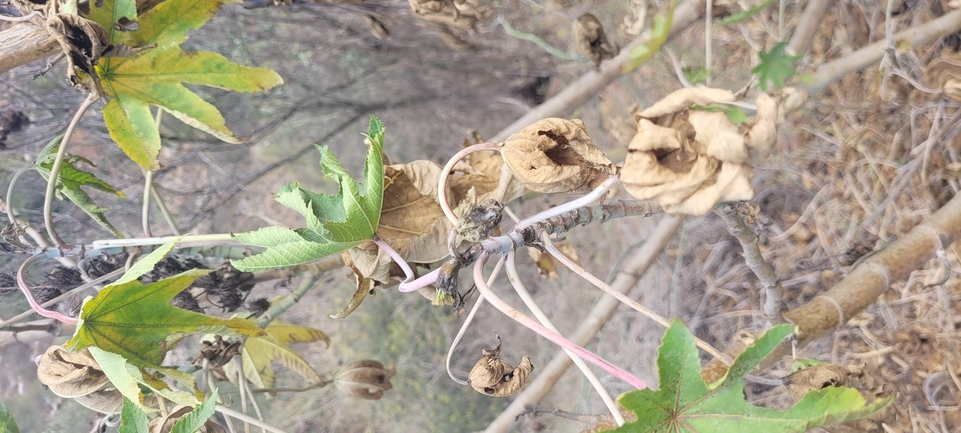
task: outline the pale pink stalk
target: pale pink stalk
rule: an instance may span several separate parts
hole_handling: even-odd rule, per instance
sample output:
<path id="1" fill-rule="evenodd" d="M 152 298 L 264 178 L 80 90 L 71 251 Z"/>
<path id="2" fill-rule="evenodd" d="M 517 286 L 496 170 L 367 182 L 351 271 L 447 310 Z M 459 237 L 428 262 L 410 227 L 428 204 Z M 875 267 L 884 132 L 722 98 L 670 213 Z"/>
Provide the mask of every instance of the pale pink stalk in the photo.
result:
<path id="1" fill-rule="evenodd" d="M 517 311 L 493 293 L 483 278 L 483 267 L 489 256 L 484 252 L 478 259 L 474 266 L 473 274 L 475 285 L 488 302 L 503 313 L 514 320 L 565 349 L 569 350 L 584 359 L 639 389 L 648 388 L 645 383 L 628 372 L 621 369 L 608 361 L 573 343 L 557 333 L 551 331 L 532 319 Z"/>
<path id="2" fill-rule="evenodd" d="M 376 238 L 372 241 L 390 256 L 392 260 L 400 266 L 405 274 L 405 279 L 398 287 L 399 291 L 404 292 L 412 292 L 432 284 L 437 280 L 440 269 L 436 269 L 416 279 L 413 271 L 409 264 L 391 246 L 382 240 Z"/>
<path id="3" fill-rule="evenodd" d="M 55 319 L 67 324 L 76 325 L 79 321 L 75 318 L 64 315 L 58 312 L 46 309 L 37 301 L 24 278 L 25 271 L 31 262 L 41 255 L 34 255 L 25 260 L 18 269 L 17 278 L 18 285 L 23 293 L 32 309 L 38 314 L 44 317 Z"/>
<path id="4" fill-rule="evenodd" d="M 499 150 L 497 143 L 480 143 L 465 148 L 455 154 L 447 163 L 443 168 L 438 181 L 438 201 L 444 213 L 452 224 L 456 226 L 458 223 L 458 218 L 453 212 L 447 199 L 446 188 L 447 177 L 457 162 L 472 153 L 489 150 Z"/>

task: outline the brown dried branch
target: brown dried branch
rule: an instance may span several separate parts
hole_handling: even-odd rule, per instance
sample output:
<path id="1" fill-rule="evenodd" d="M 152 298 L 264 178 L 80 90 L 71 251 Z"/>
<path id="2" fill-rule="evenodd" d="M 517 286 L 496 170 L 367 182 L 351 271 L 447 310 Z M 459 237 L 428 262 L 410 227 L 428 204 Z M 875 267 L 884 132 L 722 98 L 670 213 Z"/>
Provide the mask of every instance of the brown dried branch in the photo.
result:
<path id="1" fill-rule="evenodd" d="M 785 322 L 781 315 L 783 288 L 773 268 L 763 257 L 759 248 L 757 235 L 743 220 L 740 216 L 737 207 L 732 204 L 726 204 L 716 212 L 727 225 L 728 232 L 738 240 L 744 252 L 744 259 L 747 265 L 758 278 L 766 295 L 763 305 L 764 312 L 773 324 Z"/>

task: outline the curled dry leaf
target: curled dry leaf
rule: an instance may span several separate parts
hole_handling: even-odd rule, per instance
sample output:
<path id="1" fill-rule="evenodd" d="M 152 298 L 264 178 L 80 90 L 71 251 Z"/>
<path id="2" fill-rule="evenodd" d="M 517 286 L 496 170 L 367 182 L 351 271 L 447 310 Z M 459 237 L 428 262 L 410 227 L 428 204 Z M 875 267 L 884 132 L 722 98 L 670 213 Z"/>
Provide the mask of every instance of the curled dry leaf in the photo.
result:
<path id="1" fill-rule="evenodd" d="M 213 342 L 206 340 L 202 340 L 202 347 L 198 355 L 192 362 L 194 365 L 201 366 L 204 359 L 208 360 L 208 367 L 215 368 L 221 367 L 230 362 L 233 357 L 240 353 L 241 345 L 239 341 L 231 343 L 225 342 L 221 335 L 216 335 Z"/>
<path id="2" fill-rule="evenodd" d="M 51 346 L 41 357 L 38 366 L 38 379 L 59 396 L 74 399 L 79 403 L 93 410 L 105 413 L 119 413 L 123 404 L 123 396 L 111 383 L 98 364 L 86 349 L 74 353 L 66 350 L 59 346 Z"/>
<path id="3" fill-rule="evenodd" d="M 526 127 L 508 138 L 502 146 L 502 156 L 514 176 L 530 190 L 543 193 L 558 193 L 577 194 L 589 192 L 617 171 L 614 165 L 592 142 L 582 121 L 556 118 L 546 118 Z"/>
<path id="4" fill-rule="evenodd" d="M 763 93 L 757 96 L 758 113 L 749 121 L 735 125 L 724 112 L 696 109 L 714 104 L 734 101 L 734 95 L 728 90 L 704 88 L 685 88 L 672 93 L 636 116 L 639 129 L 629 145 L 627 158 L 621 172 L 621 179 L 628 193 L 640 200 L 656 199 L 668 212 L 701 215 L 705 214 L 721 201 L 746 200 L 754 196 L 749 179 L 753 173 L 753 166 L 761 162 L 770 152 L 777 138 L 778 105 L 775 99 Z"/>
<path id="5" fill-rule="evenodd" d="M 148 426 L 150 433 L 171 433 L 173 427 L 176 422 L 191 412 L 194 408 L 187 406 L 178 405 L 171 410 L 168 415 L 159 417 L 151 420 Z M 196 433 L 227 433 L 223 427 L 212 421 L 208 420 Z"/>
<path id="6" fill-rule="evenodd" d="M 378 237 L 388 243 L 408 262 L 414 264 L 425 264 L 437 262 L 448 256 L 447 235 L 453 227 L 445 217 L 437 200 L 437 186 L 442 167 L 430 161 L 420 160 L 405 164 L 395 164 L 385 167 L 386 185 L 380 223 L 376 233 Z M 523 186 L 503 169 L 503 160 L 494 151 L 473 153 L 455 167 L 448 181 L 450 200 L 457 209 L 474 207 L 481 203 L 493 201 L 504 203 L 512 201 L 524 193 Z M 357 278 L 357 288 L 349 306 L 336 317 L 342 317 L 354 310 L 372 289 L 393 287 L 405 278 L 403 271 L 371 241 L 346 251 L 343 255 Z M 438 297 L 435 289 L 429 286 L 418 291 L 426 298 L 436 301 Z"/>
<path id="7" fill-rule="evenodd" d="M 336 387 L 349 395 L 370 400 L 380 399 L 385 391 L 392 389 L 390 380 L 396 373 L 393 367 L 385 368 L 382 363 L 372 360 L 360 360 L 347 365 L 337 374 L 334 380 Z"/>
<path id="8" fill-rule="evenodd" d="M 859 366 L 835 364 L 824 364 L 811 366 L 797 371 L 784 378 L 784 382 L 791 396 L 797 401 L 810 392 L 830 387 L 850 386 L 850 377 L 860 377 L 863 373 L 863 368 Z"/>
<path id="9" fill-rule="evenodd" d="M 491 15 L 492 7 L 490 0 L 407 0 L 416 17 L 440 32 L 445 43 L 449 48 L 458 50 L 467 48 L 471 46 L 461 37 L 463 33 L 474 33 L 478 24 Z"/>
<path id="10" fill-rule="evenodd" d="M 609 41 L 597 17 L 588 13 L 584 13 L 574 22 L 572 31 L 575 47 L 577 51 L 599 66 L 603 60 L 611 59 L 618 54 L 619 48 L 613 43 Z"/>
<path id="11" fill-rule="evenodd" d="M 540 275 L 548 279 L 548 281 L 554 281 L 559 279 L 558 271 L 563 265 L 552 255 L 537 248 L 529 247 L 527 249 L 529 255 L 534 261 Z M 563 254 L 576 263 L 579 263 L 579 258 L 576 250 L 573 245 L 566 241 L 557 241 L 552 244 Z"/>
<path id="12" fill-rule="evenodd" d="M 948 48 L 944 48 L 937 59 L 932 60 L 928 65 L 925 75 L 929 86 L 942 89 L 947 95 L 956 100 L 961 99 L 961 53 Z"/>
<path id="13" fill-rule="evenodd" d="M 83 81 L 76 71 L 78 69 L 87 75 L 90 80 L 97 80 L 94 68 L 103 52 L 110 46 L 109 35 L 101 25 L 93 21 L 74 14 L 57 13 L 49 15 L 45 23 L 45 29 L 59 44 L 66 56 L 68 63 L 67 76 L 70 82 L 76 87 L 83 86 Z M 91 90 L 99 89 L 99 85 L 95 81 Z"/>
<path id="14" fill-rule="evenodd" d="M 509 396 L 519 392 L 526 383 L 534 367 L 531 362 L 529 356 L 523 356 L 520 364 L 515 368 L 499 358 L 501 343 L 500 337 L 498 337 L 498 345 L 493 349 L 484 349 L 482 357 L 477 362 L 470 372 L 468 381 L 475 391 L 491 396 L 500 397 Z"/>

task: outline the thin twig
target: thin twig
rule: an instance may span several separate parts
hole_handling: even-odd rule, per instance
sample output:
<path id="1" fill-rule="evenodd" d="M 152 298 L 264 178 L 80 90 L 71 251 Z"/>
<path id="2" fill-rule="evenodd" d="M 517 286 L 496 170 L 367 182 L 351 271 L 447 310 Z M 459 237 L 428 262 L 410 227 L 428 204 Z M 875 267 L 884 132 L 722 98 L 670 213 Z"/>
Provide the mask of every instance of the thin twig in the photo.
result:
<path id="1" fill-rule="evenodd" d="M 142 216 L 142 227 L 144 236 L 149 238 L 153 236 L 150 230 L 149 215 L 150 194 L 153 188 L 153 172 L 149 170 L 144 170 L 145 184 L 143 195 Z M 158 118 L 161 111 L 158 109 Z"/>
<path id="2" fill-rule="evenodd" d="M 560 346 L 567 349 L 613 375 L 625 381 L 638 389 L 648 388 L 645 383 L 630 373 L 574 343 L 562 336 L 544 327 L 532 319 L 522 314 L 498 297 L 487 285 L 483 277 L 483 266 L 487 260 L 488 256 L 485 252 L 478 259 L 473 268 L 474 281 L 478 289 L 494 307 L 515 321 Z"/>
<path id="3" fill-rule="evenodd" d="M 34 11 L 29 14 L 20 17 L 16 17 L 5 15 L 0 14 L 0 21 L 15 22 L 24 22 L 29 20 L 35 17 L 41 17 L 43 16 L 39 11 Z"/>
<path id="4" fill-rule="evenodd" d="M 713 0 L 705 0 L 705 71 L 708 72 L 705 79 L 705 84 L 709 86 L 711 81 L 711 76 L 710 72 L 712 67 L 713 59 L 712 45 L 713 33 L 712 29 L 713 11 Z"/>
<path id="5" fill-rule="evenodd" d="M 159 193 L 155 185 L 151 185 L 151 193 L 161 213 L 172 232 L 175 236 L 179 236 L 182 234 L 177 225 L 172 215 L 169 211 L 162 196 Z"/>
<path id="6" fill-rule="evenodd" d="M 52 212 L 52 202 L 60 170 L 66 151 L 67 146 L 75 128 L 87 110 L 98 98 L 94 93 L 90 93 L 80 106 L 69 124 L 60 144 L 55 160 L 51 168 L 45 194 L 44 207 L 44 222 L 49 238 L 58 246 L 64 245 L 64 241 L 57 234 L 53 223 Z"/>
<path id="7" fill-rule="evenodd" d="M 765 297 L 763 309 L 772 324 L 785 323 L 781 315 L 782 301 L 784 290 L 772 266 L 764 259 L 759 247 L 757 235 L 741 218 L 735 205 L 731 204 L 726 204 L 716 212 L 727 225 L 727 231 L 738 240 L 744 252 L 744 261 L 761 282 Z"/>
<path id="8" fill-rule="evenodd" d="M 319 280 L 321 273 L 306 275 L 301 281 L 297 289 L 291 294 L 278 301 L 273 303 L 269 309 L 256 319 L 256 324 L 262 328 L 266 328 L 272 320 L 282 314 L 299 301 L 309 289 L 313 287 L 315 283 Z"/>
<path id="9" fill-rule="evenodd" d="M 579 208 L 590 205 L 604 197 L 609 191 L 620 184 L 618 176 L 611 176 L 597 187 L 589 193 L 579 198 L 554 207 L 536 214 L 517 223 L 513 230 L 519 231 L 558 215 L 573 211 Z"/>
<path id="10" fill-rule="evenodd" d="M 514 258 L 515 251 L 511 251 L 507 253 L 506 266 L 507 274 L 511 283 L 518 295 L 542 325 L 548 329 L 556 333 L 560 332 L 532 297 L 522 282 L 519 273 L 517 272 L 516 265 Z M 599 379 L 584 361 L 584 360 L 566 348 L 564 350 L 571 358 L 574 363 L 591 384 L 602 400 L 619 426 L 624 424 L 625 420 L 618 407 Z"/>

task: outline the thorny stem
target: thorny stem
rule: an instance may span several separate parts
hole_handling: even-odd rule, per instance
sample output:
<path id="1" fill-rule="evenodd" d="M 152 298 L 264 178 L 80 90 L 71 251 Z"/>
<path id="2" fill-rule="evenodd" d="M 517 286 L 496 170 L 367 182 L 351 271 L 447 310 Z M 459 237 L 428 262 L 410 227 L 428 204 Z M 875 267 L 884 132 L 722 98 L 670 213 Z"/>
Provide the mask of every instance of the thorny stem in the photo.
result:
<path id="1" fill-rule="evenodd" d="M 64 293 L 59 296 L 40 305 L 45 308 L 53 305 L 65 298 L 77 292 L 91 288 L 107 280 L 121 276 L 125 269 L 118 269 L 105 275 L 104 275 L 88 283 L 84 284 Z M 0 322 L 0 329 L 25 318 L 36 312 L 33 308 L 15 316 L 5 321 Z"/>
<path id="2" fill-rule="evenodd" d="M 44 317 L 55 319 L 67 324 L 76 325 L 78 320 L 55 311 L 49 310 L 45 308 L 37 301 L 24 278 L 25 271 L 31 262 L 40 256 L 35 254 L 23 262 L 19 268 L 17 274 L 17 279 L 18 285 L 26 298 L 33 311 Z"/>
<path id="3" fill-rule="evenodd" d="M 614 289 L 575 263 L 557 249 L 550 240 L 546 232 L 542 237 L 545 247 L 551 255 L 567 267 L 606 293 L 610 295 L 666 328 L 670 326 L 669 321 L 630 298 L 626 295 Z M 727 365 L 731 365 L 733 361 L 730 357 L 722 353 L 706 342 L 694 336 L 696 345 L 703 350 L 713 356 Z"/>
<path id="4" fill-rule="evenodd" d="M 450 365 L 453 353 L 469 326 L 480 307 L 484 302 L 484 298 L 483 294 L 479 294 L 475 303 L 451 344 L 447 355 L 446 364 L 447 373 L 453 381 L 463 386 L 469 385 L 468 381 L 456 377 L 451 370 Z M 491 287 L 494 281 L 498 275 L 505 261 L 505 257 L 503 255 L 495 265 L 493 270 L 487 281 L 488 287 Z"/>
<path id="5" fill-rule="evenodd" d="M 761 283 L 765 294 L 763 309 L 772 324 L 785 323 L 780 311 L 783 304 L 782 298 L 784 290 L 773 268 L 763 257 L 759 248 L 757 235 L 751 228 L 746 225 L 733 204 L 725 204 L 720 210 L 716 212 L 727 225 L 727 231 L 738 240 L 744 252 L 744 258 L 747 265 L 757 277 Z"/>
<path id="6" fill-rule="evenodd" d="M 508 277 L 512 285 L 525 304 L 531 311 L 541 324 L 555 333 L 559 333 L 559 331 L 549 318 L 534 300 L 524 285 L 516 268 L 515 255 L 514 251 L 507 252 L 506 267 Z M 598 378 L 585 362 L 578 356 L 566 348 L 563 349 L 595 389 L 619 426 L 623 425 L 626 422 L 616 404 Z"/>
<path id="7" fill-rule="evenodd" d="M 602 369 L 627 382 L 638 389 L 648 388 L 645 383 L 628 372 L 601 358 L 589 351 L 571 342 L 562 336 L 544 327 L 532 319 L 520 313 L 497 296 L 487 285 L 483 277 L 483 267 L 489 257 L 486 252 L 481 254 L 474 266 L 473 273 L 474 281 L 478 289 L 492 305 L 506 315 L 522 325 L 560 346 L 573 352 L 584 359 L 596 365 Z"/>
<path id="8" fill-rule="evenodd" d="M 444 213 L 452 224 L 456 226 L 458 222 L 458 218 L 453 212 L 447 199 L 446 189 L 447 177 L 457 163 L 466 156 L 472 153 L 489 150 L 497 151 L 499 148 L 497 143 L 481 143 L 469 146 L 456 153 L 447 163 L 443 168 L 440 174 L 438 184 L 438 201 Z"/>
<path id="9" fill-rule="evenodd" d="M 52 212 L 52 203 L 55 189 L 66 150 L 67 146 L 75 128 L 86 111 L 98 98 L 94 93 L 90 93 L 80 106 L 69 124 L 60 144 L 55 160 L 51 168 L 45 194 L 44 209 L 44 222 L 49 238 L 54 242 L 56 246 L 60 246 L 65 243 L 57 234 L 53 223 Z"/>

